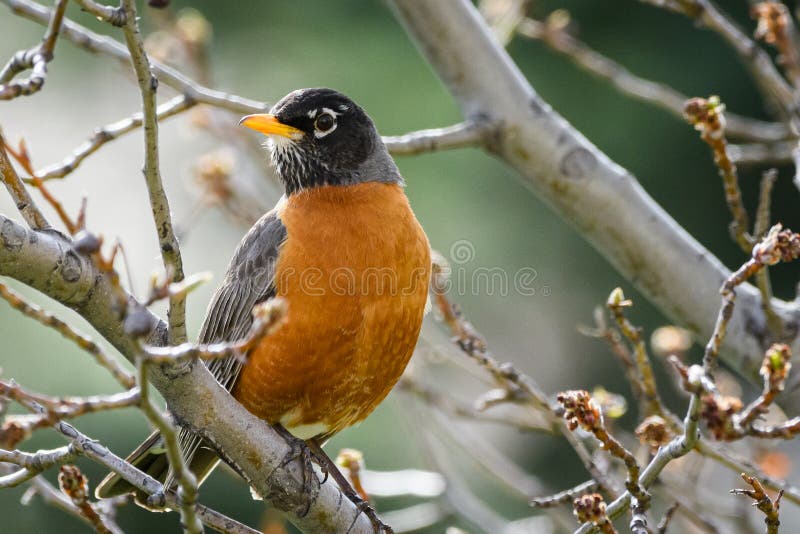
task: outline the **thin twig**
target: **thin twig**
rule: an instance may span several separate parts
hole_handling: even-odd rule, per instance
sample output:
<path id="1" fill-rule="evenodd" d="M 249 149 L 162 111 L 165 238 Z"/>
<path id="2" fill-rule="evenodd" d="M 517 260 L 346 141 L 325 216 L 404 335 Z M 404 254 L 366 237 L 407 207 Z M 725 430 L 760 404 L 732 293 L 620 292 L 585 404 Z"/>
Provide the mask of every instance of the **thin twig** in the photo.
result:
<path id="1" fill-rule="evenodd" d="M 97 441 L 80 432 L 73 426 L 63 421 L 56 421 L 52 426 L 79 450 L 85 456 L 119 475 L 138 489 L 150 495 L 158 495 L 163 497 L 165 505 L 171 509 L 179 509 L 181 505 L 177 496 L 171 492 L 166 492 L 162 485 L 156 480 L 116 455 Z M 259 534 L 258 531 L 244 525 L 235 520 L 202 505 L 197 504 L 197 513 L 201 520 L 210 527 L 220 532 L 232 534 Z M 25 407 L 39 414 L 41 409 L 34 403 L 26 403 Z"/>
<path id="2" fill-rule="evenodd" d="M 800 88 L 800 59 L 797 48 L 797 32 L 788 8 L 782 2 L 774 1 L 757 2 L 751 9 L 751 16 L 759 22 L 754 35 L 756 39 L 762 39 L 767 43 L 776 47 L 779 53 L 777 60 L 784 70 L 788 78 L 795 88 Z"/>
<path id="3" fill-rule="evenodd" d="M 540 40 L 552 49 L 560 53 L 588 72 L 608 82 L 621 93 L 640 101 L 663 109 L 682 120 L 684 103 L 689 97 L 667 85 L 639 77 L 612 59 L 597 52 L 569 33 L 567 24 L 559 21 L 559 17 L 550 17 L 543 23 L 527 17 L 520 24 L 517 31 L 522 35 L 531 39 Z M 730 113 L 727 116 L 727 128 L 731 137 L 769 142 L 779 141 L 792 136 L 790 129 L 784 124 L 762 121 Z M 561 9 L 555 13 L 564 13 Z"/>
<path id="4" fill-rule="evenodd" d="M 123 27 L 126 21 L 126 11 L 120 6 L 115 8 L 110 6 L 99 4 L 91 0 L 74 0 L 81 8 L 83 10 L 93 15 L 99 20 L 104 21 L 117 27 Z"/>
<path id="5" fill-rule="evenodd" d="M 447 127 L 416 131 L 404 135 L 382 137 L 391 155 L 414 155 L 441 150 L 459 148 L 479 146 L 485 137 L 491 133 L 493 126 L 489 121 L 467 121 Z"/>
<path id="6" fill-rule="evenodd" d="M 44 424 L 50 425 L 57 420 L 74 418 L 85 414 L 124 408 L 138 405 L 141 401 L 139 390 L 135 388 L 124 392 L 108 395 L 96 395 L 84 397 L 52 397 L 31 392 L 21 387 L 13 381 L 9 382 L 0 380 L 0 397 L 18 402 L 24 405 L 35 403 L 43 408 L 44 412 L 42 414 Z"/>
<path id="7" fill-rule="evenodd" d="M 269 106 L 264 103 L 211 89 L 198 83 L 163 63 L 152 61 L 151 66 L 154 73 L 162 82 L 194 101 L 207 104 L 245 114 L 265 111 Z M 61 35 L 78 46 L 95 53 L 102 53 L 114 58 L 128 68 L 131 62 L 130 50 L 116 40 L 96 33 L 79 24 L 66 19 L 63 24 Z M 0 0 L 0 3 L 7 5 L 15 13 L 40 24 L 46 24 L 50 17 L 52 10 L 30 0 Z"/>
<path id="8" fill-rule="evenodd" d="M 735 288 L 764 266 L 794 260 L 800 257 L 800 235 L 784 229 L 779 224 L 772 227 L 766 237 L 753 248 L 752 258 L 726 279 L 721 288 L 722 302 L 713 333 L 706 347 L 702 367 L 694 365 L 686 369 L 675 356 L 669 360 L 682 376 L 685 390 L 691 393 L 690 399 L 683 425 L 683 433 L 670 441 L 668 445 L 661 447 L 656 455 L 644 469 L 639 478 L 639 486 L 646 488 L 653 484 L 663 469 L 673 460 L 685 455 L 693 449 L 699 442 L 698 424 L 703 406 L 702 397 L 706 394 L 711 393 L 714 387 L 710 377 L 715 366 L 718 354 L 735 301 Z M 627 491 L 607 507 L 607 515 L 613 519 L 621 515 L 632 501 L 631 491 Z M 585 523 L 575 533 L 584 534 L 597 530 L 593 524 Z M 782 429 L 792 423 L 800 428 L 800 417 L 781 426 Z"/>
<path id="9" fill-rule="evenodd" d="M 625 376 L 627 381 L 630 385 L 633 396 L 638 402 L 642 401 L 644 387 L 639 373 L 630 351 L 627 346 L 623 344 L 620 333 L 615 329 L 611 328 L 607 325 L 604 313 L 602 307 L 598 306 L 594 311 L 595 326 L 590 328 L 579 324 L 578 331 L 582 334 L 594 338 L 603 339 L 608 343 L 612 352 L 622 365 L 625 372 Z"/>
<path id="10" fill-rule="evenodd" d="M 22 483 L 27 481 L 52 466 L 59 465 L 73 461 L 81 452 L 79 448 L 72 444 L 55 449 L 39 451 L 35 453 L 28 453 L 17 450 L 11 451 L 0 449 L 0 462 L 15 464 L 21 468 L 9 474 L 0 477 L 0 488 L 6 488 L 15 487 Z"/>
<path id="11" fill-rule="evenodd" d="M 63 493 L 67 495 L 82 514 L 98 534 L 111 534 L 112 530 L 106 523 L 104 519 L 95 509 L 89 499 L 88 480 L 75 465 L 63 465 L 60 470 L 58 478 L 59 485 Z"/>
<path id="12" fill-rule="evenodd" d="M 695 21 L 699 26 L 707 28 L 721 36 L 739 56 L 741 60 L 749 69 L 753 78 L 761 90 L 772 100 L 779 104 L 785 116 L 795 123 L 798 111 L 798 99 L 793 89 L 786 81 L 774 65 L 770 56 L 742 31 L 729 15 L 723 12 L 710 0 L 680 0 L 680 2 L 671 2 L 669 6 L 665 6 L 662 0 L 639 0 L 645 3 L 661 7 L 667 7 L 688 17 Z"/>
<path id="13" fill-rule="evenodd" d="M 286 318 L 287 306 L 286 301 L 280 297 L 276 297 L 256 305 L 252 311 L 254 321 L 247 335 L 239 340 L 204 345 L 200 344 L 185 343 L 177 346 L 155 347 L 144 347 L 143 357 L 150 363 L 159 363 L 197 358 L 204 360 L 211 360 L 233 356 L 240 358 L 265 337 L 270 336 L 284 324 Z"/>
<path id="14" fill-rule="evenodd" d="M 30 482 L 30 486 L 23 495 L 21 501 L 23 505 L 29 504 L 34 495 L 38 495 L 45 503 L 60 509 L 69 514 L 93 526 L 92 524 L 73 503 L 69 498 L 50 484 L 46 479 L 41 476 L 36 476 Z M 103 521 L 106 527 L 114 534 L 122 534 L 122 531 L 109 514 L 103 514 Z"/>
<path id="15" fill-rule="evenodd" d="M 501 395 L 493 395 L 493 401 L 525 401 L 545 415 L 550 423 L 563 435 L 579 456 L 588 472 L 610 493 L 613 487 L 602 472 L 596 467 L 585 447 L 573 434 L 555 413 L 546 395 L 532 378 L 520 372 L 509 362 L 500 364 L 489 349 L 484 338 L 463 315 L 459 307 L 450 301 L 445 293 L 449 271 L 446 260 L 439 254 L 434 254 L 431 282 L 432 298 L 443 319 L 452 332 L 454 343 L 467 355 L 483 367 L 502 388 Z"/>
<path id="16" fill-rule="evenodd" d="M 665 534 L 670 523 L 676 512 L 680 506 L 680 502 L 675 502 L 667 509 L 663 516 L 661 520 L 656 527 L 656 534 Z"/>
<path id="17" fill-rule="evenodd" d="M 142 113 L 138 112 L 126 118 L 96 129 L 90 138 L 78 147 L 60 163 L 50 165 L 35 172 L 42 181 L 58 178 L 62 178 L 77 169 L 84 159 L 93 154 L 105 144 L 141 127 L 142 123 Z M 192 108 L 196 103 L 184 94 L 174 98 L 163 104 L 158 106 L 156 115 L 159 122 Z"/>
<path id="18" fill-rule="evenodd" d="M 2 180 L 21 215 L 30 228 L 36 230 L 49 229 L 51 226 L 31 197 L 24 184 L 16 172 L 6 152 L 6 143 L 0 131 L 0 174 L 2 174 Z"/>
<path id="19" fill-rule="evenodd" d="M 749 234 L 749 223 L 748 216 L 743 203 L 740 189 L 737 168 L 727 155 L 727 141 L 725 135 L 725 124 L 724 107 L 715 95 L 707 99 L 699 98 L 692 98 L 686 102 L 684 110 L 687 121 L 700 131 L 702 140 L 707 143 L 712 150 L 715 163 L 723 180 L 726 201 L 733 218 L 731 229 L 732 235 L 743 251 L 749 253 L 754 243 L 754 239 Z"/>
<path id="20" fill-rule="evenodd" d="M 757 418 L 766 413 L 777 395 L 784 390 L 786 378 L 792 366 L 790 361 L 791 355 L 789 346 L 782 344 L 775 344 L 766 351 L 761 374 L 764 382 L 762 394 L 744 409 L 735 420 L 735 426 L 743 432 L 747 432 Z"/>
<path id="21" fill-rule="evenodd" d="M 26 180 L 22 180 L 37 188 L 46 201 L 55 211 L 70 234 L 73 235 L 77 232 L 78 226 L 67 213 L 60 201 L 51 193 L 39 177 L 35 173 L 26 144 L 22 138 L 16 151 L 10 146 L 6 145 L 6 150 L 31 177 Z"/>
<path id="22" fill-rule="evenodd" d="M 552 434 L 554 430 L 544 422 L 540 423 L 519 417 L 515 417 L 508 414 L 494 414 L 480 410 L 469 404 L 441 393 L 439 389 L 426 386 L 406 373 L 395 387 L 397 391 L 406 392 L 413 395 L 418 399 L 427 404 L 433 409 L 439 410 L 449 415 L 463 418 L 478 422 L 493 423 L 511 427 L 519 431 L 530 432 L 541 432 Z"/>
<path id="23" fill-rule="evenodd" d="M 56 0 L 55 7 L 49 19 L 47 29 L 41 43 L 33 48 L 17 52 L 0 72 L 0 100 L 9 100 L 23 95 L 27 96 L 39 91 L 44 85 L 47 74 L 47 63 L 52 60 L 55 46 L 62 24 L 68 0 Z M 16 74 L 28 68 L 32 69 L 31 75 L 26 79 L 16 82 L 10 82 Z"/>
<path id="24" fill-rule="evenodd" d="M 754 224 L 753 235 L 756 239 L 762 239 L 766 234 L 769 228 L 771 216 L 771 193 L 778 176 L 777 169 L 771 169 L 762 173 L 758 205 Z M 772 306 L 772 290 L 768 268 L 765 268 L 756 274 L 756 284 L 761 294 L 762 306 L 766 317 L 769 330 L 776 338 L 780 338 L 783 331 L 783 322 Z"/>
<path id="25" fill-rule="evenodd" d="M 673 439 L 668 445 L 661 447 L 656 455 L 642 472 L 638 482 L 641 487 L 646 488 L 653 484 L 663 469 L 672 461 L 685 455 L 692 450 L 698 438 L 698 423 L 701 404 L 698 392 L 690 396 L 690 401 L 684 421 L 684 433 Z M 609 505 L 606 510 L 609 518 L 613 519 L 625 512 L 632 499 L 630 492 L 627 491 Z M 584 523 L 576 532 L 576 534 L 585 534 L 596 531 L 595 526 L 589 523 Z M 702 391 L 702 385 L 699 380 L 692 384 L 698 391 Z"/>
<path id="26" fill-rule="evenodd" d="M 178 482 L 178 500 L 180 504 L 181 523 L 186 534 L 197 534 L 203 532 L 203 525 L 197 513 L 196 506 L 198 495 L 198 483 L 194 474 L 189 470 L 179 446 L 176 428 L 172 423 L 153 403 L 149 396 L 149 383 L 147 379 L 147 365 L 148 359 L 144 356 L 140 356 L 137 360 L 137 369 L 141 392 L 141 398 L 140 407 L 148 419 L 159 431 L 164 442 L 169 464 Z"/>
<path id="27" fill-rule="evenodd" d="M 756 165 L 786 164 L 793 161 L 793 151 L 797 148 L 798 144 L 797 140 L 790 140 L 786 141 L 781 141 L 762 143 L 754 143 L 732 144 L 728 144 L 728 155 L 732 163 L 739 166 Z M 730 120 L 727 127 L 730 131 Z"/>
<path id="28" fill-rule="evenodd" d="M 637 369 L 647 410 L 645 415 L 656 415 L 664 417 L 665 413 L 662 403 L 659 397 L 653 371 L 642 334 L 641 329 L 633 325 L 625 316 L 624 309 L 632 305 L 632 301 L 626 299 L 621 288 L 617 288 L 611 292 L 606 304 L 616 322 L 619 329 L 632 345 Z"/>
<path id="29" fill-rule="evenodd" d="M 734 472 L 739 473 L 743 471 L 749 471 L 758 477 L 766 487 L 774 491 L 784 491 L 784 497 L 796 505 L 800 505 L 800 488 L 790 485 L 784 480 L 777 479 L 768 475 L 761 470 L 748 459 L 738 457 L 727 448 L 703 438 L 698 441 L 695 450 L 699 453 L 717 462 L 721 465 Z"/>
<path id="30" fill-rule="evenodd" d="M 779 263 L 791 261 L 800 256 L 800 237 L 789 230 L 783 230 L 781 224 L 775 224 L 766 235 L 752 250 L 752 258 L 727 278 L 720 290 L 723 304 L 719 311 L 714 330 L 704 352 L 703 364 L 707 374 L 711 374 L 716 365 L 720 347 L 726 332 L 727 325 L 733 313 L 734 301 L 736 297 L 735 288 L 743 283 L 749 278 L 765 267 Z"/>
<path id="31" fill-rule="evenodd" d="M 765 514 L 766 534 L 778 534 L 780 524 L 779 515 L 780 502 L 783 492 L 779 492 L 777 498 L 771 499 L 766 493 L 762 485 L 758 479 L 745 473 L 741 473 L 742 479 L 753 488 L 752 490 L 742 489 L 734 489 L 729 492 L 735 495 L 742 495 L 747 496 L 754 500 L 754 505 Z"/>
<path id="32" fill-rule="evenodd" d="M 91 355 L 99 365 L 105 369 L 126 389 L 133 387 L 136 379 L 113 358 L 107 354 L 99 345 L 83 334 L 74 329 L 69 325 L 49 312 L 32 303 L 25 301 L 22 296 L 9 288 L 4 284 L 0 283 L 0 296 L 8 302 L 11 306 L 25 315 L 34 319 L 44 325 L 54 329 L 66 338 Z"/>
<path id="33" fill-rule="evenodd" d="M 127 17 L 123 28 L 126 41 L 141 93 L 145 147 L 145 161 L 143 171 L 149 195 L 153 216 L 157 231 L 163 263 L 168 277 L 175 282 L 180 282 L 184 278 L 182 258 L 178 242 L 173 229 L 169 204 L 162 182 L 159 165 L 158 126 L 156 112 L 156 92 L 158 80 L 153 76 L 138 25 L 135 0 L 122 0 Z M 186 342 L 185 306 L 186 302 L 185 295 L 177 294 L 170 297 L 168 314 L 169 324 L 169 340 L 172 345 Z"/>
<path id="34" fill-rule="evenodd" d="M 577 497 L 586 493 L 595 492 L 599 485 L 593 480 L 588 480 L 574 487 L 549 496 L 533 498 L 530 502 L 531 506 L 539 508 L 547 508 L 571 502 Z"/>
<path id="35" fill-rule="evenodd" d="M 623 461 L 627 469 L 626 489 L 633 498 L 635 515 L 643 515 L 650 505 L 650 495 L 639 481 L 640 467 L 634 455 L 607 431 L 599 404 L 593 399 L 587 391 L 577 390 L 559 393 L 557 397 L 558 402 L 564 407 L 564 417 L 570 430 L 574 430 L 580 427 L 594 435 L 603 444 L 603 449 L 613 456 Z"/>

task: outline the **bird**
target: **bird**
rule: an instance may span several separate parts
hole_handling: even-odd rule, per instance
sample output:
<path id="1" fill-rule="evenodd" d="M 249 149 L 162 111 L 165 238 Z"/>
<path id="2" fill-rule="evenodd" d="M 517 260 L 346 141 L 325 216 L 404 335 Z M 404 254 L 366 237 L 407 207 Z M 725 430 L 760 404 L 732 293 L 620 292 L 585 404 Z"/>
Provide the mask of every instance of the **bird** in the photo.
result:
<path id="1" fill-rule="evenodd" d="M 238 341 L 247 335 L 252 326 L 252 307 L 275 296 L 286 301 L 285 323 L 275 332 L 256 343 L 243 358 L 230 357 L 206 363 L 214 376 L 251 413 L 319 449 L 324 442 L 344 429 L 363 421 L 389 393 L 407 366 L 418 339 L 426 307 L 431 270 L 431 254 L 428 240 L 409 203 L 403 179 L 369 115 L 349 97 L 326 87 L 293 90 L 274 105 L 268 114 L 247 115 L 239 124 L 266 135 L 271 159 L 285 192 L 273 209 L 262 216 L 241 240 L 229 264 L 224 279 L 211 300 L 197 341 L 201 344 Z M 131 453 L 127 460 L 170 487 L 174 481 L 157 431 Z M 179 442 L 187 464 L 201 483 L 220 461 L 215 451 L 185 427 L 179 432 Z M 112 472 L 98 487 L 95 494 L 102 499 L 134 491 L 130 484 Z"/>

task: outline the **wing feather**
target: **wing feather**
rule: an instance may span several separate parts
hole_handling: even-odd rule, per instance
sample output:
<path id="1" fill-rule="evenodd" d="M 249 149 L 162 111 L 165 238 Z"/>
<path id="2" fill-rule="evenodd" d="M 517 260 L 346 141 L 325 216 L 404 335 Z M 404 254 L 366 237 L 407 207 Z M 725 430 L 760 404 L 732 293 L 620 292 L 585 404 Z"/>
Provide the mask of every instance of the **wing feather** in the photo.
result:
<path id="1" fill-rule="evenodd" d="M 275 295 L 275 268 L 280 248 L 288 235 L 275 209 L 263 216 L 250 230 L 243 239 L 232 258 L 221 286 L 212 298 L 198 340 L 202 344 L 236 341 L 246 336 L 252 324 L 252 310 L 255 305 Z M 242 366 L 241 359 L 230 357 L 212 360 L 206 364 L 219 383 L 229 391 L 233 388 Z M 189 466 L 202 443 L 202 439 L 186 428 L 182 428 L 179 433 L 178 440 L 186 462 Z M 210 469 L 198 465 L 191 468 L 202 478 Z M 164 486 L 170 487 L 173 480 L 173 473 L 171 469 Z"/>

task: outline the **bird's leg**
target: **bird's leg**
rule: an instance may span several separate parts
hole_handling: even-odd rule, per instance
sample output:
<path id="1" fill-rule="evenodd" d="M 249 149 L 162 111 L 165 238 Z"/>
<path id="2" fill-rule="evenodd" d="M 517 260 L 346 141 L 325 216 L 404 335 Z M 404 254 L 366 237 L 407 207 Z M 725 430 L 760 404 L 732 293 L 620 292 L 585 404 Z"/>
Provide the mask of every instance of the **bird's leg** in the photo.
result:
<path id="1" fill-rule="evenodd" d="M 284 439 L 290 447 L 290 451 L 287 453 L 282 462 L 281 467 L 284 467 L 295 460 L 299 460 L 302 465 L 303 490 L 306 495 L 311 495 L 316 488 L 312 488 L 312 484 L 322 484 L 327 478 L 327 473 L 322 481 L 317 480 L 312 461 L 314 457 L 313 451 L 307 446 L 306 442 L 293 435 L 280 424 L 277 424 L 272 426 Z M 309 512 L 307 508 L 305 512 L 302 516 Z M 309 499 L 308 506 L 312 503 Z"/>
<path id="2" fill-rule="evenodd" d="M 333 477 L 344 494 L 361 512 L 365 513 L 372 523 L 376 533 L 394 534 L 393 529 L 381 521 L 376 512 L 367 500 L 362 499 L 339 469 L 335 462 L 325 453 L 317 439 L 313 438 L 305 441 L 311 451 L 315 459 L 325 471 Z"/>

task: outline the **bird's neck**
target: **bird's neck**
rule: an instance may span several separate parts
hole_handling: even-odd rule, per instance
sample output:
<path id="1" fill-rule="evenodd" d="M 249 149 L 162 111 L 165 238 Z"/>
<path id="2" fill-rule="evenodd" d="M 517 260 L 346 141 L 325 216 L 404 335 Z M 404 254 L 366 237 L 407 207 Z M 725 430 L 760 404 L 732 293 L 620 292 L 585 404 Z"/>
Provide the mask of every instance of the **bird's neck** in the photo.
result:
<path id="1" fill-rule="evenodd" d="M 370 157 L 355 169 L 342 169 L 332 168 L 316 158 L 307 156 L 287 147 L 277 147 L 272 150 L 272 158 L 279 176 L 284 186 L 287 196 L 307 189 L 332 185 L 353 185 L 370 182 L 393 183 L 404 186 L 405 184 L 399 170 L 384 146 L 380 146 Z"/>

